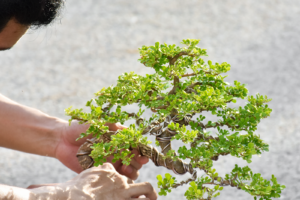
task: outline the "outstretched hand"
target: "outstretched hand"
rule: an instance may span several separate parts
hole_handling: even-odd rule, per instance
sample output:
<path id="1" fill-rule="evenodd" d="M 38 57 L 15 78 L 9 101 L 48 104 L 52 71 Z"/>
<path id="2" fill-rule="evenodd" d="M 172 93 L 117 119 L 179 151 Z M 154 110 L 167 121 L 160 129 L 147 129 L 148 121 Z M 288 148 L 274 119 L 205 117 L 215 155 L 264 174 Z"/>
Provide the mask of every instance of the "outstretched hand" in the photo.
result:
<path id="1" fill-rule="evenodd" d="M 81 133 L 85 132 L 90 126 L 85 124 L 80 124 L 76 121 L 72 121 L 70 126 L 67 124 L 62 128 L 60 136 L 60 141 L 57 146 L 55 152 L 55 157 L 60 161 L 67 167 L 74 171 L 74 172 L 79 173 L 83 171 L 83 170 L 78 161 L 76 155 L 79 148 L 86 140 L 88 138 L 83 138 L 77 141 L 76 140 Z M 124 175 L 133 180 L 136 180 L 139 174 L 138 170 L 145 164 L 150 160 L 148 158 L 140 155 L 137 150 L 133 150 L 132 153 L 135 154 L 129 166 L 123 165 L 120 160 L 114 163 L 112 163 L 113 156 L 107 157 L 107 162 L 111 163 L 120 174 Z M 109 127 L 109 130 L 114 131 L 126 128 L 126 127 L 120 124 L 114 124 L 109 123 L 105 124 Z"/>
<path id="2" fill-rule="evenodd" d="M 95 199 L 108 200 L 131 199 L 157 200 L 157 194 L 151 184 L 147 182 L 139 183 L 135 183 L 130 179 L 117 173 L 115 169 L 110 163 L 105 163 L 101 166 L 91 168 L 84 171 L 71 180 L 64 183 L 43 184 L 37 185 L 32 185 L 27 188 L 33 195 L 35 198 L 33 199 Z"/>

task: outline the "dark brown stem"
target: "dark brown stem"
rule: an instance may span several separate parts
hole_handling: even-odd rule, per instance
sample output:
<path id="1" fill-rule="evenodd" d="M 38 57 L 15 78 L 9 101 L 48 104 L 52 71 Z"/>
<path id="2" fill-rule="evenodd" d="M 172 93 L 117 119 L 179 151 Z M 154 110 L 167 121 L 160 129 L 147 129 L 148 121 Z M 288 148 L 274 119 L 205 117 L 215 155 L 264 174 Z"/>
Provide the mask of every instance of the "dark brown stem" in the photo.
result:
<path id="1" fill-rule="evenodd" d="M 173 85 L 174 85 L 172 89 L 168 94 L 168 95 L 175 94 L 176 93 L 176 89 L 179 87 L 179 83 L 180 81 L 178 76 L 174 76 Z"/>
<path id="2" fill-rule="evenodd" d="M 169 91 L 168 95 L 175 94 L 176 92 L 176 90 L 179 86 L 179 78 L 178 76 L 174 76 L 173 85 L 174 85 L 171 91 Z M 169 107 L 170 103 L 168 102 L 165 103 L 168 105 L 157 106 L 159 107 L 151 108 L 152 113 L 153 112 L 157 112 L 157 110 L 162 109 L 167 109 Z M 165 97 L 160 97 L 160 96 L 156 99 L 159 100 L 163 100 L 164 98 Z"/>
<path id="3" fill-rule="evenodd" d="M 134 118 L 137 118 L 138 117 L 136 113 L 127 113 L 127 112 L 125 112 L 128 115 L 128 117 L 134 117 Z M 124 111 L 123 111 L 124 112 Z"/>
<path id="4" fill-rule="evenodd" d="M 103 112 L 108 112 L 106 111 L 110 110 L 113 105 L 110 103 L 105 107 L 103 108 L 102 109 Z"/>
<path id="5" fill-rule="evenodd" d="M 171 158 L 166 158 L 163 154 L 159 153 L 157 149 L 152 147 L 152 146 L 141 144 L 143 143 L 139 143 L 137 144 L 139 152 L 143 156 L 145 156 L 152 160 L 156 166 L 162 166 L 173 171 L 174 173 L 179 174 L 184 174 L 188 172 L 194 176 L 195 176 L 195 171 L 190 164 L 184 163 L 181 159 L 177 158 L 174 162 Z M 79 149 L 77 154 L 78 160 L 83 169 L 86 169 L 92 167 L 93 159 L 88 155 L 90 154 L 92 150 L 91 146 L 95 143 L 109 143 L 111 140 L 111 136 L 117 133 L 116 131 L 110 131 L 100 136 L 100 138 L 93 138 L 89 141 L 85 142 Z"/>
<path id="6" fill-rule="evenodd" d="M 168 57 L 169 63 L 170 66 L 175 64 L 175 63 L 178 59 L 180 57 L 184 55 L 188 55 L 193 57 L 196 55 L 192 54 L 188 54 L 190 53 L 183 51 L 179 53 L 173 57 L 168 56 L 167 59 Z"/>
<path id="7" fill-rule="evenodd" d="M 197 110 L 193 111 L 193 114 L 200 113 L 204 111 L 209 111 L 216 108 L 220 107 L 220 105 L 215 105 L 217 106 L 213 106 L 205 108 L 204 108 Z M 233 101 L 233 99 L 230 100 L 226 102 L 223 103 L 229 103 Z"/>
<path id="8" fill-rule="evenodd" d="M 198 133 L 197 136 L 191 144 L 191 147 L 195 147 L 196 146 L 198 141 L 201 140 L 205 141 L 214 140 L 219 141 L 219 137 L 207 136 L 203 135 L 205 134 Z"/>
<path id="9" fill-rule="evenodd" d="M 159 153 L 157 149 L 150 146 L 149 145 L 139 144 L 138 147 L 139 150 L 141 155 L 144 156 L 145 156 L 152 160 L 155 165 L 158 166 L 162 166 L 173 171 L 174 173 L 179 174 L 184 174 L 187 172 L 189 172 L 191 174 L 195 173 L 191 165 L 184 162 L 180 159 L 176 159 L 174 162 L 172 159 L 168 158 L 166 158 L 163 154 Z"/>
<path id="10" fill-rule="evenodd" d="M 198 124 L 198 126 L 202 127 L 204 129 L 210 128 L 214 128 L 222 126 L 227 126 L 227 127 L 232 129 L 247 130 L 245 129 L 240 129 L 240 126 L 232 126 L 227 123 L 221 122 L 215 122 L 215 125 L 210 125 L 206 124 L 205 126 L 202 122 L 191 121 L 194 123 Z"/>
<path id="11" fill-rule="evenodd" d="M 185 74 L 181 76 L 183 77 L 194 76 L 198 74 L 194 73 L 190 73 L 192 74 Z"/>
<path id="12" fill-rule="evenodd" d="M 80 118 L 73 116 L 71 116 L 72 121 L 73 120 L 76 120 L 82 122 L 87 122 L 87 120 L 84 120 Z"/>
<path id="13" fill-rule="evenodd" d="M 155 110 L 160 109 L 164 109 L 168 108 L 168 105 L 163 105 L 165 106 L 161 106 L 155 107 Z"/>
<path id="14" fill-rule="evenodd" d="M 226 180 L 221 177 L 214 177 L 214 180 L 213 181 L 209 183 L 204 183 L 207 184 L 211 184 L 215 185 L 226 186 L 237 187 L 238 189 L 242 189 L 238 186 L 239 185 L 233 182 L 237 179 L 237 174 L 235 174 L 235 175 L 232 179 L 228 180 Z M 218 183 L 215 183 L 215 181 L 219 180 L 217 179 L 222 180 Z"/>
<path id="15" fill-rule="evenodd" d="M 172 188 L 177 188 L 179 186 L 183 186 L 181 185 L 187 184 L 192 181 L 195 181 L 197 177 L 197 174 L 195 169 L 194 171 L 191 178 L 187 179 L 186 181 L 182 181 L 179 183 L 173 185 Z"/>
<path id="16" fill-rule="evenodd" d="M 127 114 L 129 118 L 130 117 L 138 118 L 137 114 L 135 113 L 129 113 L 125 111 L 121 111 Z M 105 112 L 105 115 L 111 117 L 111 114 L 107 112 L 106 114 Z"/>
<path id="17" fill-rule="evenodd" d="M 200 73 L 191 73 L 189 74 L 185 74 L 180 77 L 185 77 L 194 76 Z M 210 74 L 216 76 L 220 74 L 218 73 L 213 73 L 205 71 L 204 73 L 206 74 Z"/>
<path id="18" fill-rule="evenodd" d="M 164 100 L 165 98 L 166 97 L 159 96 L 155 98 L 157 99 L 155 100 Z"/>
<path id="19" fill-rule="evenodd" d="M 199 85 L 203 85 L 203 84 L 199 82 L 196 82 L 187 87 L 188 88 L 192 88 L 192 90 L 195 86 Z"/>

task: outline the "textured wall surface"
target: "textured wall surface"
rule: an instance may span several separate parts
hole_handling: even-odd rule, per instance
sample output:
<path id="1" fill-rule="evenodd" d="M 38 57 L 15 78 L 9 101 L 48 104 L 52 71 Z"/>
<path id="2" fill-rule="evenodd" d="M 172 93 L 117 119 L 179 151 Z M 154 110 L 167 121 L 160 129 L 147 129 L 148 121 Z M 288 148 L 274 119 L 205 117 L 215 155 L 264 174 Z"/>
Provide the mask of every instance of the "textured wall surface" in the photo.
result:
<path id="1" fill-rule="evenodd" d="M 29 31 L 11 51 L 0 52 L 0 93 L 18 102 L 41 110 L 46 113 L 65 119 L 64 109 L 72 105 L 76 108 L 84 106 L 86 101 L 93 97 L 94 93 L 104 87 L 115 83 L 118 76 L 124 72 L 134 71 L 140 75 L 153 72 L 136 61 L 139 57 L 137 49 L 143 45 L 151 45 L 157 41 L 178 44 L 183 38 L 201 38 L 200 47 L 207 49 L 211 60 L 221 62 L 225 61 L 231 64 L 232 68 L 226 81 L 233 83 L 234 79 L 246 84 L 251 94 L 261 93 L 273 99 L 269 104 L 273 111 L 270 118 L 261 121 L 257 133 L 270 144 L 270 152 L 264 154 L 260 157 L 255 157 L 250 165 L 254 172 L 259 172 L 266 178 L 270 178 L 272 173 L 278 177 L 278 181 L 287 186 L 280 199 L 289 200 L 300 199 L 299 185 L 300 179 L 299 155 L 300 123 L 300 69 L 299 65 L 300 43 L 300 0 L 263 0 L 225 0 L 219 1 L 191 0 L 187 1 L 171 0 L 132 1 L 118 0 L 95 0 L 83 1 L 67 0 L 61 18 L 50 27 Z M 77 175 L 56 160 L 6 149 L 0 147 L 0 183 L 22 187 L 26 187 L 30 184 L 60 182 L 66 181 Z M 142 170 L 138 181 L 148 181 L 156 187 L 156 174 L 168 172 L 149 163 Z M 221 175 L 230 172 L 236 162 L 245 167 L 247 163 L 238 159 L 223 157 L 215 164 Z M 250 195 L 232 188 L 226 188 L 217 200 L 248 200 L 253 199 Z M 172 199 L 183 197 L 184 188 L 180 188 L 163 199 Z"/>

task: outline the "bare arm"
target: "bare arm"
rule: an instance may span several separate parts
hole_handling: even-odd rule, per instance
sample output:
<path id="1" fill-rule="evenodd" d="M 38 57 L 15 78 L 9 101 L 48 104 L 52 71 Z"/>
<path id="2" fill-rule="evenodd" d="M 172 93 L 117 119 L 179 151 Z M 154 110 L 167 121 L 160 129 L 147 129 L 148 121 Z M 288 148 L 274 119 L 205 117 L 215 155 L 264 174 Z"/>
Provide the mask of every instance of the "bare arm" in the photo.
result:
<path id="1" fill-rule="evenodd" d="M 78 149 L 86 139 L 82 139 L 78 141 L 75 141 L 81 133 L 85 132 L 89 126 L 85 124 L 78 124 L 77 122 L 73 122 L 70 127 L 68 122 L 64 120 L 50 116 L 36 109 L 19 104 L 0 94 L 0 147 L 4 147 L 29 153 L 57 158 L 61 162 L 70 169 L 78 173 L 82 171 L 76 156 Z M 138 171 L 142 166 L 148 162 L 148 158 L 143 156 L 139 156 L 137 151 L 136 155 L 132 161 L 130 166 L 126 168 L 120 161 L 114 162 L 114 166 L 118 172 L 134 180 L 138 177 L 139 173 Z M 107 124 L 110 130 L 116 130 L 126 128 L 119 124 Z"/>
<path id="2" fill-rule="evenodd" d="M 48 115 L 40 111 L 17 103 L 7 98 L 0 94 L 0 146 L 25 152 L 30 153 L 46 156 L 55 157 L 55 149 L 58 142 L 60 138 L 59 133 L 57 130 L 61 128 L 66 122 L 62 120 Z"/>
<path id="3" fill-rule="evenodd" d="M 52 184 L 38 185 L 30 186 L 31 189 L 24 189 L 10 186 L 0 185 L 0 199 L 11 200 L 49 200 L 81 199 L 91 200 L 96 199 L 106 200 L 135 199 L 143 194 L 144 198 L 138 198 L 138 199 L 151 200 L 157 200 L 157 194 L 151 185 L 147 182 L 141 183 L 134 183 L 132 180 L 125 177 L 116 172 L 114 167 L 110 164 L 106 163 L 103 166 L 90 168 L 86 170 L 71 180 L 64 183 Z"/>
<path id="4" fill-rule="evenodd" d="M 26 189 L 15 187 L 4 185 L 0 184 L 0 199 L 11 200 L 29 200 L 32 195 L 31 191 Z"/>

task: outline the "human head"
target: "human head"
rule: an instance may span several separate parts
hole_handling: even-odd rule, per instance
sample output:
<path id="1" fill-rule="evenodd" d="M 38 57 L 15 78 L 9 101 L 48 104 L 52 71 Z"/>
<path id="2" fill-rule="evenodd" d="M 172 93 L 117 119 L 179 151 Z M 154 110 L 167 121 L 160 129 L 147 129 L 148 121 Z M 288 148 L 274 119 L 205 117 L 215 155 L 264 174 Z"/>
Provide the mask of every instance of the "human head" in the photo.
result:
<path id="1" fill-rule="evenodd" d="M 19 39 L 26 31 L 30 27 L 37 28 L 41 26 L 50 24 L 55 18 L 58 14 L 63 4 L 63 0 L 0 0 L 0 50 L 10 49 Z"/>

